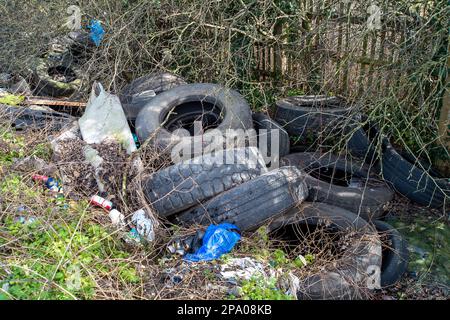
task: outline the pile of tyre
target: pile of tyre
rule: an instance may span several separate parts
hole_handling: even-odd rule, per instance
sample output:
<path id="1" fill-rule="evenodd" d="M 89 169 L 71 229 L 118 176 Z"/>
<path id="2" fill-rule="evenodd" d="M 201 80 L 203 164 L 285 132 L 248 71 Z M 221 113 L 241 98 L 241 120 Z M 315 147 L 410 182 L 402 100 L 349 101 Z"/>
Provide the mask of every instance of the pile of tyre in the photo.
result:
<path id="1" fill-rule="evenodd" d="M 408 258 L 407 244 L 397 230 L 380 220 L 396 191 L 419 203 L 435 207 L 443 206 L 448 194 L 448 180 L 431 178 L 433 174 L 425 164 L 418 166 L 396 152 L 385 137 L 381 155 L 374 145 L 378 134 L 374 126 L 361 126 L 355 130 L 357 121 L 352 122 L 352 134 L 347 146 L 352 156 L 313 152 L 290 153 L 290 137 L 303 135 L 309 130 L 319 130 L 324 123 L 335 129 L 350 114 L 345 102 L 338 97 L 310 96 L 291 97 L 278 101 L 273 119 L 262 113 L 253 114 L 247 102 L 238 92 L 216 84 L 188 84 L 180 77 L 166 73 L 155 73 L 137 79 L 125 87 L 120 96 L 124 110 L 141 143 L 145 142 L 163 150 L 170 149 L 173 143 L 186 139 L 191 142 L 200 137 L 193 132 L 193 121 L 201 121 L 204 129 L 200 135 L 202 142 L 212 128 L 224 132 L 228 129 L 279 129 L 281 134 L 267 139 L 269 145 L 272 138 L 279 139 L 279 168 L 270 170 L 256 147 L 226 149 L 224 156 L 235 160 L 228 164 L 216 163 L 212 154 L 203 154 L 189 160 L 181 161 L 154 173 L 145 180 L 143 187 L 148 202 L 160 217 L 184 226 L 217 224 L 224 222 L 234 223 L 242 231 L 251 231 L 267 223 L 270 234 L 276 234 L 280 229 L 295 225 L 319 226 L 324 225 L 331 230 L 359 235 L 358 239 L 346 248 L 338 263 L 320 273 L 301 280 L 298 296 L 307 299 L 349 299 L 362 297 L 360 288 L 366 288 L 371 280 L 375 288 L 389 286 L 398 281 L 406 269 Z M 180 128 L 191 133 L 189 137 L 177 135 Z M 257 161 L 246 161 L 251 154 Z"/>

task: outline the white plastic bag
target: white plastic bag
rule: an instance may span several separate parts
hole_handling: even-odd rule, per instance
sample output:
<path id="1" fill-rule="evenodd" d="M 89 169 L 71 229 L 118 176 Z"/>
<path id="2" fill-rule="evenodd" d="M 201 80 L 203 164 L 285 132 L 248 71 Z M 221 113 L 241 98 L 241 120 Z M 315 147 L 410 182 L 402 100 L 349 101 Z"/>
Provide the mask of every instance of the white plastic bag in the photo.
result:
<path id="1" fill-rule="evenodd" d="M 106 92 L 100 83 L 94 82 L 90 97 L 84 114 L 79 120 L 79 124 L 83 140 L 89 144 L 96 143 L 101 143 L 108 140 L 118 142 L 126 149 L 128 154 L 132 153 L 137 149 L 125 115 L 118 96 Z"/>

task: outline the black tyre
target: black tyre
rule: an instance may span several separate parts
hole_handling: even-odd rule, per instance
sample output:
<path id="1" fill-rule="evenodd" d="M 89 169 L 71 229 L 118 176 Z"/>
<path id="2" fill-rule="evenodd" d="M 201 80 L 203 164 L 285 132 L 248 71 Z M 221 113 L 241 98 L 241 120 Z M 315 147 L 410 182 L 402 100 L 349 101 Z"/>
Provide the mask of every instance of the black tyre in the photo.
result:
<path id="1" fill-rule="evenodd" d="M 59 62 L 53 62 L 46 58 L 37 58 L 34 62 L 32 69 L 33 73 L 33 80 L 35 84 L 35 93 L 39 95 L 44 95 L 56 97 L 70 96 L 72 94 L 81 89 L 82 81 L 81 79 L 82 75 L 81 71 L 79 70 L 73 65 L 60 64 Z"/>
<path id="2" fill-rule="evenodd" d="M 384 287 L 393 285 L 399 280 L 406 271 L 409 258 L 409 254 L 406 240 L 402 237 L 400 233 L 390 225 L 388 223 L 376 220 L 373 223 L 380 235 L 383 245 L 382 254 L 381 277 L 381 286 Z"/>
<path id="3" fill-rule="evenodd" d="M 301 279 L 297 297 L 301 299 L 352 299 L 367 298 L 366 293 L 369 282 L 374 290 L 380 287 L 381 245 L 377 232 L 363 219 L 344 209 L 321 203 L 312 203 L 306 202 L 297 208 L 292 209 L 272 221 L 269 225 L 268 229 L 270 237 L 292 241 L 297 239 L 285 239 L 293 236 L 298 238 L 301 225 L 306 225 L 307 230 L 312 230 L 314 226 L 321 226 L 334 233 L 338 233 L 342 237 L 350 236 L 351 240 L 341 254 L 322 271 L 313 274 Z"/>
<path id="4" fill-rule="evenodd" d="M 283 99 L 276 102 L 276 109 L 274 119 L 283 126 L 290 135 L 301 136 L 305 136 L 310 131 L 316 133 L 325 128 L 331 129 L 336 127 L 341 128 L 340 124 L 343 123 L 350 113 L 350 108 L 346 105 L 344 100 L 338 97 L 332 96 L 316 95 L 318 96 L 296 96 Z"/>
<path id="5" fill-rule="evenodd" d="M 299 170 L 294 167 L 283 167 L 270 172 L 253 179 L 215 197 L 206 203 L 191 210 L 177 216 L 176 220 L 184 225 L 199 224 L 207 225 L 213 223 L 218 224 L 224 222 L 228 222 L 234 224 L 243 231 L 255 229 L 269 219 L 281 214 L 304 200 L 308 195 L 307 187 L 304 182 L 304 174 Z"/>
<path id="6" fill-rule="evenodd" d="M 278 130 L 278 142 L 279 148 L 278 153 L 280 158 L 288 154 L 289 154 L 290 146 L 289 136 L 287 132 L 282 128 L 282 126 L 272 119 L 267 115 L 263 113 L 254 113 L 252 117 L 255 130 L 258 135 L 258 147 L 261 148 L 260 146 L 261 134 L 258 130 L 266 130 L 267 140 L 267 146 L 268 156 L 272 155 L 271 154 L 272 146 L 272 137 L 271 130 Z"/>
<path id="7" fill-rule="evenodd" d="M 55 38 L 51 40 L 49 52 L 49 56 L 56 59 L 61 58 L 65 56 L 72 61 L 77 63 L 89 57 L 92 52 L 95 45 L 91 38 L 89 32 L 81 30 L 69 32 L 66 36 L 60 37 Z"/>
<path id="8" fill-rule="evenodd" d="M 181 137 L 173 132 L 178 129 L 186 129 L 192 137 L 195 134 L 194 129 L 194 121 L 201 121 L 203 131 L 214 128 L 223 132 L 228 129 L 251 129 L 253 126 L 250 108 L 245 99 L 236 91 L 214 84 L 189 84 L 182 85 L 161 93 L 148 102 L 145 106 L 139 113 L 136 120 L 136 131 L 138 136 L 141 141 L 151 138 L 153 143 L 160 147 L 165 148 L 175 144 L 181 140 Z M 206 132 L 201 136 L 208 141 L 208 132 Z"/>
<path id="9" fill-rule="evenodd" d="M 444 178 L 432 168 L 430 164 L 420 160 L 409 154 L 405 153 L 400 153 L 392 146 L 387 138 L 381 135 L 376 125 L 372 124 L 368 124 L 355 131 L 348 143 L 348 147 L 352 155 L 362 158 L 368 163 L 375 164 L 375 170 L 382 175 L 385 180 L 398 192 L 407 197 L 411 200 L 422 205 L 434 208 L 441 208 L 448 202 L 448 198 L 450 194 L 450 182 L 448 178 Z"/>
<path id="10" fill-rule="evenodd" d="M 7 118 L 12 127 L 16 130 L 25 130 L 42 129 L 47 128 L 53 130 L 59 130 L 74 120 L 74 118 L 67 114 L 54 111 L 49 108 L 44 108 L 34 109 L 30 107 L 22 108 L 12 107 L 0 104 L 0 113 L 3 118 Z"/>
<path id="11" fill-rule="evenodd" d="M 291 154 L 281 159 L 281 165 L 294 165 L 308 173 L 306 180 L 309 190 L 309 194 L 308 201 L 313 201 L 322 202 L 346 209 L 360 215 L 364 218 L 369 220 L 381 216 L 384 210 L 385 205 L 393 199 L 393 193 L 385 183 L 377 179 L 371 175 L 367 166 L 363 164 L 346 160 L 345 158 L 336 156 L 329 153 L 322 155 L 318 153 L 298 153 Z"/>
<path id="12" fill-rule="evenodd" d="M 349 138 L 347 142 L 347 148 L 350 154 L 355 157 L 362 159 L 367 163 L 371 165 L 375 164 L 379 158 L 377 153 L 378 147 L 382 142 L 382 139 L 377 126 L 372 123 L 367 123 L 363 125 L 356 125 L 356 121 L 353 126 L 346 127 L 347 131 L 348 129 Z"/>
<path id="13" fill-rule="evenodd" d="M 257 163 L 250 160 L 246 160 L 240 157 L 241 161 L 236 161 L 232 164 L 215 163 L 206 155 L 200 158 L 195 158 L 190 161 L 179 163 L 159 171 L 151 175 L 144 185 L 144 194 L 155 210 L 161 217 L 166 217 L 199 204 L 221 193 L 237 186 L 247 181 L 257 177 L 263 173 L 268 172 L 261 157 Z M 239 157 L 236 150 L 226 150 L 230 154 Z"/>
<path id="14" fill-rule="evenodd" d="M 155 97 L 147 93 L 153 92 L 157 95 L 165 91 L 186 83 L 184 79 L 178 76 L 168 73 L 152 73 L 136 79 L 124 87 L 119 96 L 123 108 L 128 120 L 135 121 L 138 114 L 145 105 Z"/>
<path id="15" fill-rule="evenodd" d="M 382 161 L 379 165 L 379 169 L 384 179 L 392 185 L 394 189 L 411 200 L 422 205 L 434 208 L 440 208 L 444 206 L 448 203 L 450 194 L 450 180 L 437 175 L 435 171 L 431 170 L 430 166 L 419 162 L 409 161 L 400 155 L 391 144 L 387 142 L 383 147 Z"/>

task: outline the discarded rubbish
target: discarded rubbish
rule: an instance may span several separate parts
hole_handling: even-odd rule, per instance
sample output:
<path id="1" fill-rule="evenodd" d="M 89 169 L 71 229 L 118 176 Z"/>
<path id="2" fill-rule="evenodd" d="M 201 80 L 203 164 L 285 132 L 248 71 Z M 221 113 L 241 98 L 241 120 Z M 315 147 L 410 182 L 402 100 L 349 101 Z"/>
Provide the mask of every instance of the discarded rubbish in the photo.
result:
<path id="1" fill-rule="evenodd" d="M 172 267 L 173 268 L 168 268 L 163 271 L 165 280 L 170 280 L 170 284 L 178 284 L 182 282 L 185 276 L 189 271 L 189 269 L 184 265 L 182 265 L 176 268 Z"/>
<path id="2" fill-rule="evenodd" d="M 101 166 L 103 162 L 103 158 L 99 155 L 98 151 L 88 145 L 87 145 L 83 147 L 83 153 L 86 160 L 88 162 L 94 167 L 95 171 L 95 178 L 98 188 L 100 192 L 104 192 L 105 188 L 104 183 L 100 177 Z"/>
<path id="3" fill-rule="evenodd" d="M 110 218 L 113 225 L 116 225 L 121 228 L 126 226 L 125 217 L 124 215 L 117 210 L 116 209 L 112 209 L 108 214 Z"/>
<path id="4" fill-rule="evenodd" d="M 8 106 L 0 103 L 0 112 L 5 119 L 9 119 L 12 127 L 16 130 L 21 130 L 45 128 L 53 130 L 59 130 L 69 123 L 73 118 L 69 115 L 65 113 L 57 112 L 48 108 L 41 106 L 19 107 L 21 108 Z"/>
<path id="5" fill-rule="evenodd" d="M 85 112 L 82 117 L 78 120 L 83 140 L 88 144 L 99 143 L 109 140 L 118 142 L 126 149 L 128 154 L 132 153 L 137 149 L 125 115 L 118 97 L 105 91 L 100 83 L 94 82 L 91 93 Z"/>
<path id="6" fill-rule="evenodd" d="M 142 209 L 139 210 L 135 212 L 134 212 L 132 216 L 131 221 L 136 228 L 137 231 L 140 236 L 150 242 L 154 241 L 155 238 L 154 225 L 153 221 L 147 216 L 146 212 Z"/>
<path id="7" fill-rule="evenodd" d="M 106 211 L 110 211 L 113 207 L 113 203 L 112 202 L 101 197 L 97 195 L 95 195 L 90 198 L 90 202 L 92 205 L 100 207 L 106 210 Z"/>
<path id="8" fill-rule="evenodd" d="M 254 276 L 261 276 L 265 278 L 267 277 L 267 273 L 265 272 L 263 264 L 249 257 L 245 257 L 243 258 L 234 258 L 230 259 L 227 263 L 222 265 L 220 274 L 224 280 L 233 284 L 237 284 L 238 280 L 248 280 Z"/>
<path id="9" fill-rule="evenodd" d="M 50 191 L 55 192 L 61 192 L 63 191 L 62 187 L 58 181 L 55 179 L 50 177 L 45 181 L 45 185 Z"/>
<path id="10" fill-rule="evenodd" d="M 33 181 L 45 183 L 47 181 L 48 177 L 43 175 L 34 174 L 33 176 L 32 174 L 32 179 Z"/>
<path id="11" fill-rule="evenodd" d="M 101 25 L 100 21 L 96 20 L 91 20 L 91 21 L 88 27 L 87 27 L 90 31 L 90 37 L 97 47 L 99 46 L 104 36 L 105 32 Z"/>
<path id="12" fill-rule="evenodd" d="M 138 137 L 136 133 L 133 133 L 132 135 L 137 148 L 141 147 L 140 146 L 140 143 Z"/>
<path id="13" fill-rule="evenodd" d="M 172 254 L 178 254 L 183 256 L 187 253 L 193 253 L 198 251 L 202 245 L 202 240 L 204 236 L 205 232 L 198 230 L 195 234 L 187 237 L 182 238 L 178 238 L 170 242 L 168 246 L 167 245 L 167 250 Z"/>
<path id="14" fill-rule="evenodd" d="M 213 260 L 218 258 L 222 255 L 231 251 L 238 241 L 240 240 L 241 236 L 236 232 L 234 230 L 238 231 L 239 230 L 235 225 L 227 223 L 216 225 L 211 225 L 206 229 L 205 234 L 203 238 L 203 245 L 194 253 L 185 255 L 184 259 L 191 262 L 206 261 Z"/>
<path id="15" fill-rule="evenodd" d="M 167 247 L 167 250 L 172 254 L 177 254 L 181 256 L 184 256 L 186 253 L 186 249 L 184 244 L 182 240 L 180 239 L 176 239 L 176 240 L 171 242 Z"/>
<path id="16" fill-rule="evenodd" d="M 60 183 L 57 179 L 50 177 L 42 175 L 38 175 L 36 174 L 32 176 L 32 180 L 37 181 L 35 182 L 40 182 L 44 184 L 46 188 L 53 192 L 63 192 L 63 189 Z"/>
<path id="17" fill-rule="evenodd" d="M 131 245 L 141 244 L 141 238 L 136 228 L 131 228 L 131 230 L 125 234 L 124 239 L 125 242 Z"/>
<path id="18" fill-rule="evenodd" d="M 25 225 L 28 225 L 33 223 L 37 221 L 37 218 L 35 217 L 31 217 L 19 216 L 14 219 L 15 222 L 18 223 Z"/>
<path id="19" fill-rule="evenodd" d="M 29 208 L 25 206 L 19 206 L 16 211 L 21 215 L 15 218 L 14 221 L 14 222 L 22 224 L 27 225 L 31 224 L 37 221 L 37 218 L 33 216 L 25 216 L 29 210 Z"/>

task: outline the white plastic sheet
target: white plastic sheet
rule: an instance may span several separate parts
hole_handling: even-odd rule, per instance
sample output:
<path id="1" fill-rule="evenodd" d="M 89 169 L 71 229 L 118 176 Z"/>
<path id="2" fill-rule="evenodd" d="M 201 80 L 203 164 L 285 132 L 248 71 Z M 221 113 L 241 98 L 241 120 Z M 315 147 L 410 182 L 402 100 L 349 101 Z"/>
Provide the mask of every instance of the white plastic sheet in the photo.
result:
<path id="1" fill-rule="evenodd" d="M 89 144 L 106 142 L 107 141 L 115 141 L 121 144 L 129 155 L 137 149 L 125 115 L 118 97 L 105 91 L 103 87 L 100 83 L 95 82 L 93 85 L 89 101 L 88 101 L 85 112 L 79 120 L 79 124 L 83 140 Z"/>

